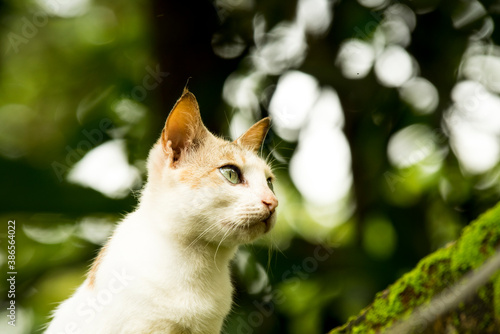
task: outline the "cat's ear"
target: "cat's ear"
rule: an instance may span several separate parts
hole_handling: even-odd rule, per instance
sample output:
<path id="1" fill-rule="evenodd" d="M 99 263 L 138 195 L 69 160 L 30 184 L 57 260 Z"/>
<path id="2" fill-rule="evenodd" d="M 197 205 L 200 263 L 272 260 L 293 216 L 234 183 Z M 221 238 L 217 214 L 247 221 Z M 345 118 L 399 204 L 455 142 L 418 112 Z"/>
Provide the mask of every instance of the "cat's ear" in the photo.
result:
<path id="1" fill-rule="evenodd" d="M 266 117 L 255 124 L 242 135 L 237 139 L 235 141 L 237 144 L 254 152 L 256 152 L 259 150 L 270 127 L 270 117 Z"/>
<path id="2" fill-rule="evenodd" d="M 197 101 L 194 95 L 185 88 L 183 93 L 173 108 L 168 117 L 161 136 L 161 144 L 165 153 L 172 158 L 172 164 L 182 158 L 182 152 L 199 143 L 209 133 L 202 121 Z"/>

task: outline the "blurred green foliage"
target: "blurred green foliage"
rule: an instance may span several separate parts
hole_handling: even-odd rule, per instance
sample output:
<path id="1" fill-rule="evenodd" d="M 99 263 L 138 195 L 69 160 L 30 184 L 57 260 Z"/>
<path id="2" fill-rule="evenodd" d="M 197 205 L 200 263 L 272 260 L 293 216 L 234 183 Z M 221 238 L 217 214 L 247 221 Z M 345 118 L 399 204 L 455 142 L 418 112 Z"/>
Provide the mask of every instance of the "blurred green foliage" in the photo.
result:
<path id="1" fill-rule="evenodd" d="M 189 86 L 198 98 L 205 123 L 212 132 L 229 134 L 231 117 L 247 110 L 231 102 L 229 77 L 256 78 L 246 90 L 258 98 L 245 115 L 255 120 L 269 113 L 272 96 L 283 74 L 294 69 L 314 77 L 320 87 L 334 87 L 343 109 L 343 132 L 350 148 L 352 189 L 333 206 L 319 206 L 304 198 L 289 174 L 288 164 L 301 142 L 282 140 L 277 132 L 270 132 L 265 149 L 276 159 L 277 191 L 280 203 L 278 224 L 269 239 L 242 248 L 234 264 L 235 307 L 227 323 L 225 333 L 321 333 L 343 323 L 371 301 L 374 295 L 414 266 L 418 260 L 457 237 L 462 227 L 500 199 L 498 162 L 486 170 L 471 174 L 457 156 L 446 121 L 453 103 L 452 92 L 458 81 L 475 80 L 462 71 L 468 50 L 479 42 L 492 48 L 491 57 L 498 58 L 498 5 L 492 1 L 459 2 L 430 0 L 398 1 L 260 1 L 254 0 L 180 1 L 80 0 L 67 5 L 55 0 L 20 1 L 4 0 L 0 2 L 0 170 L 1 272 L 7 273 L 6 242 L 8 220 L 16 220 L 18 326 L 14 329 L 0 322 L 1 333 L 32 333 L 45 324 L 52 309 L 78 286 L 94 256 L 122 215 L 133 210 L 140 185 L 135 184 L 126 196 L 110 196 L 67 180 L 70 169 L 94 148 L 117 139 L 125 141 L 128 162 L 145 178 L 145 160 L 149 149 L 158 136 L 168 112 L 190 77 Z M 429 112 L 421 113 L 417 101 L 409 102 L 399 88 L 385 85 L 372 67 L 361 78 L 347 78 L 338 59 L 343 44 L 354 38 L 373 47 L 378 57 L 387 45 L 400 45 L 411 57 L 414 74 L 426 79 L 437 89 L 437 105 Z M 423 138 L 431 141 L 423 147 L 431 152 L 416 163 L 397 165 L 387 153 L 391 140 L 398 132 L 414 124 L 425 125 Z M 305 23 L 307 28 L 274 51 L 272 42 L 279 46 L 281 26 L 299 21 L 296 13 L 309 3 L 313 9 L 325 3 L 333 18 L 324 29 L 314 30 L 314 17 Z M 389 40 L 400 29 L 384 25 L 390 15 L 400 19 L 410 18 L 407 43 Z M 318 179 L 330 173 L 330 165 L 317 165 Z M 293 50 L 286 47 L 302 38 L 305 44 Z M 1 301 L 5 300 L 7 285 L 0 285 Z M 483 82 L 493 96 L 499 93 Z M 324 146 L 325 155 L 336 148 Z M 103 120 L 112 126 L 103 130 Z"/>

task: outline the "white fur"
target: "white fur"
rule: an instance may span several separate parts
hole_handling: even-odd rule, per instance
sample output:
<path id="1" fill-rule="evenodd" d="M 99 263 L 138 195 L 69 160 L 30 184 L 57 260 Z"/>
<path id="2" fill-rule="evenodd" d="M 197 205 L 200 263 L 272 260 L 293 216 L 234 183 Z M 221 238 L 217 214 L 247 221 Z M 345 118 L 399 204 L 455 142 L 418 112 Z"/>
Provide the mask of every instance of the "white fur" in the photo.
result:
<path id="1" fill-rule="evenodd" d="M 106 252 L 97 270 L 94 287 L 90 287 L 88 278 L 70 298 L 61 304 L 56 311 L 53 319 L 45 333 L 50 334 L 75 333 L 176 333 L 205 334 L 220 333 L 223 322 L 231 307 L 233 290 L 230 280 L 229 264 L 239 244 L 246 243 L 267 232 L 266 226 L 262 221 L 269 217 L 269 211 L 262 201 L 263 197 L 274 197 L 266 182 L 270 172 L 266 164 L 253 153 L 246 152 L 242 171 L 248 184 L 235 186 L 225 180 L 223 186 L 214 187 L 203 183 L 198 189 L 178 181 L 182 168 L 172 169 L 165 163 L 160 174 L 152 175 L 143 192 L 138 209 L 129 215 L 120 223 L 108 244 Z M 160 154 L 161 147 L 156 144 L 150 155 Z M 217 177 L 225 178 L 216 169 Z M 271 220 L 271 226 L 274 222 L 274 213 Z"/>

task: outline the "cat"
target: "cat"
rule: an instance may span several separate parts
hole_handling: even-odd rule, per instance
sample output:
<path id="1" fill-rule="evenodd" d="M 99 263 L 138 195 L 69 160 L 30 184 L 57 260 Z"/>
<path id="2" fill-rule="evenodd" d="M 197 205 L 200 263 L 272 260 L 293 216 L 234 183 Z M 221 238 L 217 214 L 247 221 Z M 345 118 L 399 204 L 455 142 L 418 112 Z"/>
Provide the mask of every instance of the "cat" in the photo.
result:
<path id="1" fill-rule="evenodd" d="M 257 155 L 270 126 L 270 118 L 265 118 L 256 123 L 236 140 L 232 142 L 216 137 L 203 124 L 195 96 L 186 88 L 168 116 L 162 134 L 150 151 L 147 162 L 148 180 L 142 192 L 137 209 L 122 220 L 93 263 L 84 282 L 71 297 L 57 307 L 45 334 L 126 333 L 209 334 L 221 332 L 224 320 L 231 308 L 233 289 L 231 282 L 229 265 L 239 245 L 248 243 L 269 232 L 275 224 L 278 201 L 273 190 L 274 175 L 265 161 Z"/>

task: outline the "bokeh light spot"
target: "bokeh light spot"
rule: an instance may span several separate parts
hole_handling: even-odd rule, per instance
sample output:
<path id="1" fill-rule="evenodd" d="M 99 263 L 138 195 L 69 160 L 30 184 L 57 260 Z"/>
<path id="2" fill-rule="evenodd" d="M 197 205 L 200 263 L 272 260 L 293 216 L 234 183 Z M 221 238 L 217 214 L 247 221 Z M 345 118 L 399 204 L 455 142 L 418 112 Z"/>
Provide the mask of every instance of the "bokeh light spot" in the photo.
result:
<path id="1" fill-rule="evenodd" d="M 411 79 L 402 86 L 399 91 L 402 100 L 409 104 L 417 114 L 428 114 L 433 112 L 437 108 L 439 101 L 439 97 L 438 92 L 436 88 L 432 83 L 425 79 L 420 77 L 416 77 Z"/>
<path id="2" fill-rule="evenodd" d="M 375 72 L 382 85 L 389 87 L 398 87 L 402 85 L 411 78 L 414 72 L 414 66 L 411 58 L 407 51 L 399 46 L 393 45 L 386 48 L 383 52 L 377 59 L 375 63 Z"/>
<path id="3" fill-rule="evenodd" d="M 375 52 L 373 46 L 366 42 L 358 39 L 351 39 L 344 42 L 341 46 L 336 62 L 340 66 L 343 76 L 349 79 L 362 79 L 368 74 L 372 67 L 375 57 Z"/>
<path id="4" fill-rule="evenodd" d="M 73 183 L 88 187 L 96 190 L 111 198 L 123 198 L 129 193 L 131 189 L 137 187 L 141 181 L 139 172 L 137 168 L 128 164 L 128 160 L 124 140 L 113 140 L 100 145 L 87 153 L 78 163 L 74 165 L 68 176 L 68 180 Z"/>

